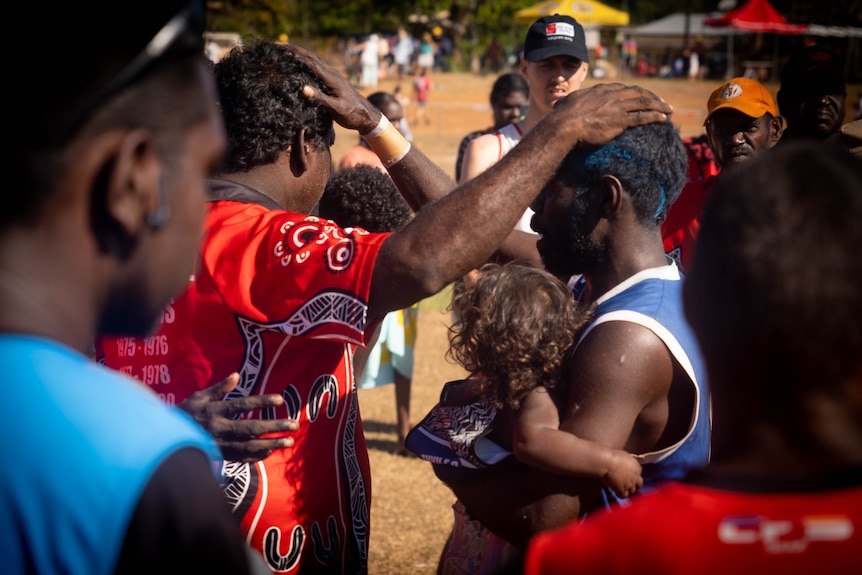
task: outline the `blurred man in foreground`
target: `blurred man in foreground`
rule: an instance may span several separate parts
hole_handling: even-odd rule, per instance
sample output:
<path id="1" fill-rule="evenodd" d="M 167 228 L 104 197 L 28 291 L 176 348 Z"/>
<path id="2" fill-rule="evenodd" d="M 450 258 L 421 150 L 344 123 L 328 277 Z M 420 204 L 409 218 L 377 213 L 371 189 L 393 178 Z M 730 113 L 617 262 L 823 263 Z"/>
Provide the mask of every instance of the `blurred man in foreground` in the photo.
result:
<path id="1" fill-rule="evenodd" d="M 194 268 L 205 214 L 206 178 L 223 157 L 225 135 L 203 46 L 204 18 L 202 2 L 172 1 L 137 6 L 133 19 L 120 15 L 131 8 L 100 0 L 81 4 L 21 4 L 15 14 L 25 23 L 48 30 L 71 29 L 77 34 L 75 59 L 68 60 L 42 48 L 9 59 L 16 87 L 6 95 L 14 116 L 7 132 L 12 142 L 6 162 L 10 186 L 0 218 L 0 359 L 7 377 L 0 414 L 0 432 L 6 439 L 6 467 L 0 482 L 0 555 L 4 573 L 99 575 L 114 573 L 250 573 L 263 566 L 259 555 L 250 552 L 222 496 L 213 469 L 222 456 L 212 438 L 182 412 L 168 407 L 140 383 L 93 363 L 90 355 L 94 338 L 101 334 L 143 336 L 151 332 L 169 299 L 182 290 Z M 32 36 L 16 46 L 35 46 Z"/>

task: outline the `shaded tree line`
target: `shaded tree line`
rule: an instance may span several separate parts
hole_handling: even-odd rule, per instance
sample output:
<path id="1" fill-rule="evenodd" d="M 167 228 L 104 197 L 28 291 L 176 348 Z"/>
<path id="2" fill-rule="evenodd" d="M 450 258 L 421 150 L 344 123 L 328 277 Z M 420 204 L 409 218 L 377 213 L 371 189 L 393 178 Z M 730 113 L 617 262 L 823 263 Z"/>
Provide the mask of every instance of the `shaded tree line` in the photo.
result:
<path id="1" fill-rule="evenodd" d="M 318 49 L 327 48 L 336 39 L 364 36 L 371 33 L 394 33 L 399 25 L 403 25 L 416 37 L 436 26 L 441 26 L 453 42 L 452 65 L 453 69 L 465 69 L 494 40 L 504 47 L 519 45 L 526 31 L 526 25 L 514 25 L 513 15 L 517 10 L 533 5 L 537 0 L 231 0 L 209 0 L 207 6 L 210 30 L 237 32 L 244 35 L 277 39 L 284 34 L 292 41 Z M 793 22 L 862 27 L 862 0 L 770 0 L 774 7 Z M 605 0 L 604 4 L 630 12 L 631 25 L 639 25 L 675 12 L 709 13 L 717 10 L 720 0 Z"/>

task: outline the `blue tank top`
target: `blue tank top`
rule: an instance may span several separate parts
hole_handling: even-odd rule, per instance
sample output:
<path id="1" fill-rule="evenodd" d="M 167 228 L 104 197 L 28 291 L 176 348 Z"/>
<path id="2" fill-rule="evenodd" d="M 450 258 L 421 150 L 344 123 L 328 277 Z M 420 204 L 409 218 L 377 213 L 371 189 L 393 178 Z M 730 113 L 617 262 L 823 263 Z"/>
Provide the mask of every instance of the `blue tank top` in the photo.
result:
<path id="1" fill-rule="evenodd" d="M 213 439 L 182 411 L 165 406 L 151 390 L 119 373 L 100 366 L 82 354 L 47 340 L 33 337 L 2 335 L 0 339 L 0 364 L 4 369 L 4 397 L 0 405 L 0 437 L 5 437 L 3 475 L 0 479 L 0 559 L 4 573 L 61 573 L 87 575 L 105 575 L 113 572 L 124 542 L 127 528 L 140 496 L 152 473 L 172 452 L 185 447 L 196 447 L 216 462 L 222 458 Z"/>
<path id="2" fill-rule="evenodd" d="M 682 278 L 675 264 L 642 271 L 623 282 L 599 298 L 593 319 L 582 335 L 581 340 L 596 326 L 609 321 L 626 321 L 646 327 L 662 340 L 678 363 L 686 373 L 694 389 L 696 400 L 688 432 L 680 441 L 662 450 L 638 455 L 642 456 L 644 485 L 641 491 L 646 490 L 665 480 L 682 478 L 690 469 L 705 466 L 709 462 L 711 434 L 710 397 L 704 364 L 696 338 L 684 317 L 682 299 Z M 609 488 L 603 488 L 603 500 L 606 505 L 620 501 Z"/>

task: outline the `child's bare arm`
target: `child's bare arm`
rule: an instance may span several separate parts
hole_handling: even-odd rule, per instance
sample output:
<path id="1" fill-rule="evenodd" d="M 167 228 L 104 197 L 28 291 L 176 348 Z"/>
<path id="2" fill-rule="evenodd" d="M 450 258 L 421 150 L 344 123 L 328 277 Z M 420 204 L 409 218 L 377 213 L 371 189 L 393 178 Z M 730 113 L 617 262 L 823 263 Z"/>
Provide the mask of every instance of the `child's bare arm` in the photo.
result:
<path id="1" fill-rule="evenodd" d="M 623 450 L 609 448 L 581 438 L 559 429 L 559 413 L 546 388 L 538 387 L 526 397 L 516 415 L 513 433 L 513 452 L 516 458 L 523 463 L 542 470 L 560 475 L 584 475 L 600 478 L 621 497 L 629 497 L 643 484 L 640 464 L 634 456 Z"/>

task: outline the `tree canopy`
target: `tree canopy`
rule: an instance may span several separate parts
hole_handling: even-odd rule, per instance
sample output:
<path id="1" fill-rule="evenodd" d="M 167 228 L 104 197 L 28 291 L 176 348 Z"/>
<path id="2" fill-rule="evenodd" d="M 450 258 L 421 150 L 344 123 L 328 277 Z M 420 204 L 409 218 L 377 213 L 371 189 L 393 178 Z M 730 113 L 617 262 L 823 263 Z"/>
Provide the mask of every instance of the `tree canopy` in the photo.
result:
<path id="1" fill-rule="evenodd" d="M 276 39 L 284 34 L 293 41 L 319 48 L 335 41 L 352 37 L 359 38 L 371 33 L 394 33 L 400 24 L 416 36 L 439 25 L 452 40 L 457 58 L 462 52 L 474 55 L 495 40 L 503 47 L 513 49 L 521 42 L 527 26 L 513 24 L 514 11 L 536 4 L 536 0 L 237 0 L 209 0 L 207 6 L 210 30 L 238 32 L 242 35 Z M 862 26 L 862 0 L 770 0 L 774 7 L 793 22 L 848 26 Z M 631 25 L 642 24 L 675 12 L 711 13 L 717 10 L 720 0 L 605 0 L 604 4 L 630 12 Z"/>

